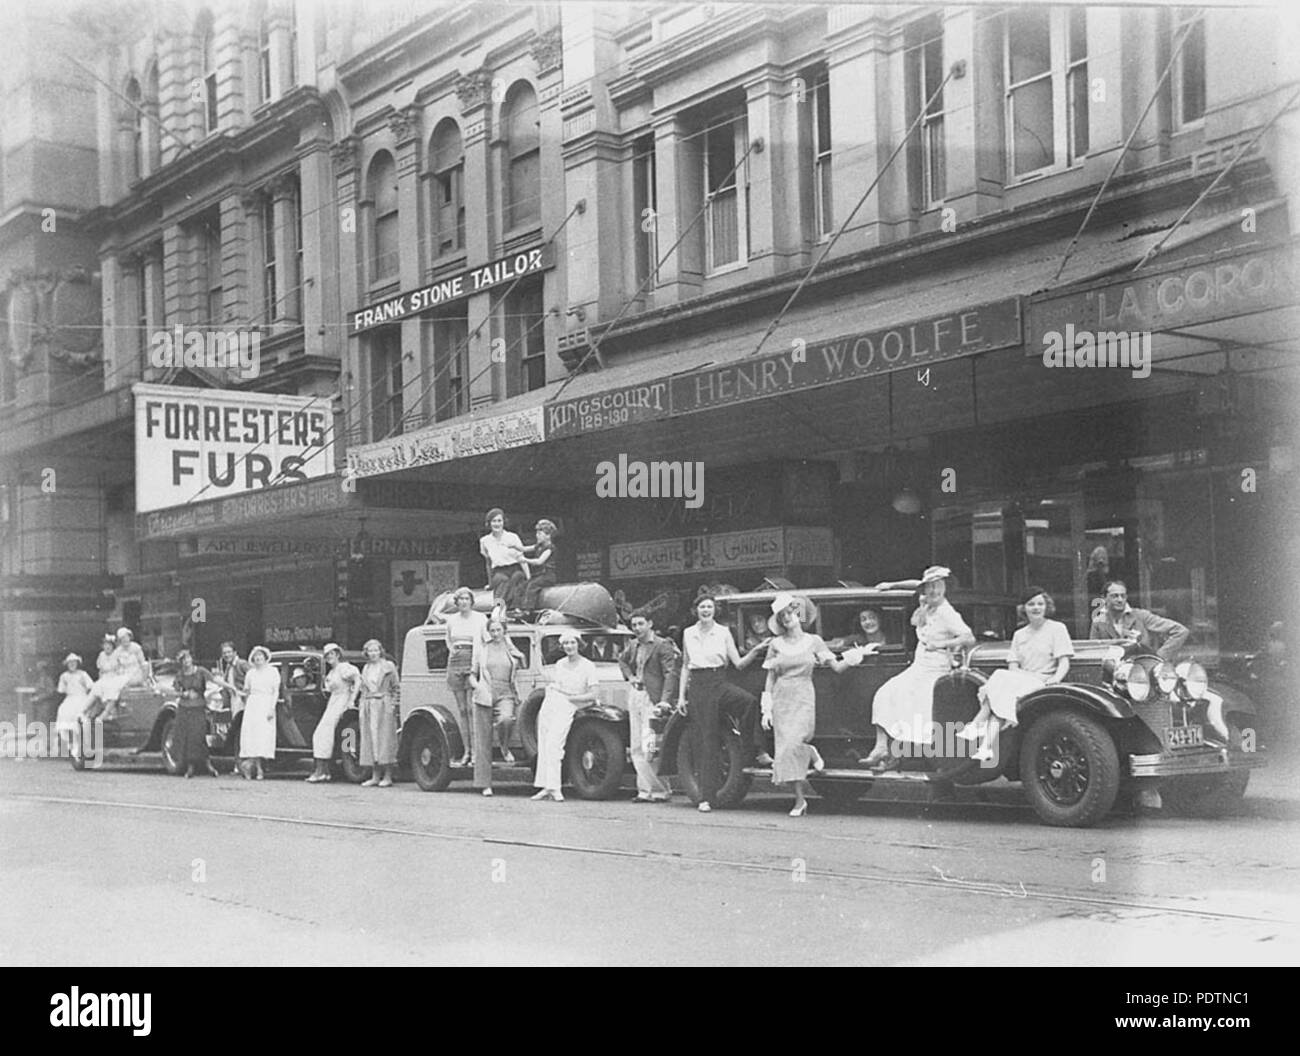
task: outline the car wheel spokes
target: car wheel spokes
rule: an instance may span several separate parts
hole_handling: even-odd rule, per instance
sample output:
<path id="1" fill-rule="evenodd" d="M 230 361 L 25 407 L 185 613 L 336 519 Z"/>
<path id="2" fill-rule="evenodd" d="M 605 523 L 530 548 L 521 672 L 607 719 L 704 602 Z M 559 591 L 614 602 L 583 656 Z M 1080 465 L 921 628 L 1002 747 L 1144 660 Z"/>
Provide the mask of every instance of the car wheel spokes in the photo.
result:
<path id="1" fill-rule="evenodd" d="M 1068 806 L 1080 802 L 1086 793 L 1089 785 L 1089 770 L 1086 756 L 1081 745 L 1068 735 L 1060 734 L 1043 744 L 1039 755 L 1038 778 L 1046 794 L 1055 803 Z"/>

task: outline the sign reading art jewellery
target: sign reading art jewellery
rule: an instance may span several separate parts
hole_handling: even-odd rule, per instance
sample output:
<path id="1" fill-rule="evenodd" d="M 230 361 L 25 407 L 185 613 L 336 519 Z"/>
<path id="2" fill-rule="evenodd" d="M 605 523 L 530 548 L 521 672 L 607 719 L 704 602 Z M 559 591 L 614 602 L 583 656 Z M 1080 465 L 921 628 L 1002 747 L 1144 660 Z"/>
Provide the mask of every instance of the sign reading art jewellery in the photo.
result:
<path id="1" fill-rule="evenodd" d="M 433 308 L 448 304 L 510 282 L 518 278 L 542 272 L 553 266 L 553 249 L 548 245 L 513 254 L 438 280 L 414 290 L 403 292 L 348 314 L 348 329 L 350 334 L 355 335 L 378 326 L 394 323 Z"/>

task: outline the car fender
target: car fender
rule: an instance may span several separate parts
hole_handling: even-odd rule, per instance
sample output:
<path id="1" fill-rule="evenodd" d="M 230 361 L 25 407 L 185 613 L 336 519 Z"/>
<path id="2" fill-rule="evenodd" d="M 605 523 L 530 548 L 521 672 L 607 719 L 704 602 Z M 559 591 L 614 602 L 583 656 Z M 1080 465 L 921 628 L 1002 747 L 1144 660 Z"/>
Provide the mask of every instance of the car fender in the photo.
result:
<path id="1" fill-rule="evenodd" d="M 1123 720 L 1135 718 L 1135 713 L 1129 703 L 1114 693 L 1103 688 L 1085 684 L 1067 682 L 1044 687 L 1033 691 L 1020 699 L 1018 713 L 1021 724 L 1036 714 L 1053 706 L 1075 706 L 1086 712 L 1106 719 Z"/>
<path id="2" fill-rule="evenodd" d="M 454 716 L 442 705 L 430 705 L 420 707 L 408 714 L 399 734 L 399 757 L 404 759 L 409 748 L 409 738 L 419 729 L 426 724 L 433 724 L 440 728 L 446 741 L 450 758 L 454 760 L 463 757 L 465 749 L 459 726 Z"/>
<path id="3" fill-rule="evenodd" d="M 1224 715 L 1240 714 L 1255 717 L 1258 713 L 1257 706 L 1251 696 L 1234 685 L 1227 685 L 1220 682 L 1210 687 L 1210 692 L 1222 698 L 1222 711 Z"/>
<path id="4" fill-rule="evenodd" d="M 162 729 L 167 719 L 174 716 L 176 712 L 176 701 L 165 701 L 159 709 L 150 732 L 149 739 L 139 751 L 161 751 L 161 735 Z"/>
<path id="5" fill-rule="evenodd" d="M 623 726 L 626 731 L 628 721 L 627 713 L 612 705 L 601 703 L 594 703 L 576 710 L 574 716 L 574 722 L 586 718 L 593 718 Z M 625 734 L 624 741 L 628 740 Z"/>

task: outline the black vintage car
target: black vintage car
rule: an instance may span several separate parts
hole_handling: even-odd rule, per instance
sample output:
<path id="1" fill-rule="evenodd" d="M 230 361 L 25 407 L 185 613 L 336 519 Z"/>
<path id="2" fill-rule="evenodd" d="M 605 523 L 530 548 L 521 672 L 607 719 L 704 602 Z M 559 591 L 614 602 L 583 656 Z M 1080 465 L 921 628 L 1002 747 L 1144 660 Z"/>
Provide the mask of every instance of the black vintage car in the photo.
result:
<path id="1" fill-rule="evenodd" d="M 312 735 L 328 701 L 323 686 L 323 655 L 316 649 L 273 650 L 270 662 L 281 674 L 281 694 L 277 704 L 276 767 L 291 768 L 312 757 Z M 157 753 L 169 774 L 181 771 L 170 746 L 176 707 L 176 695 L 172 687 L 175 664 L 167 661 L 155 665 L 155 680 L 152 686 L 132 687 L 125 691 L 111 719 L 103 723 L 99 747 L 107 751 L 129 749 L 137 756 Z M 215 761 L 237 757 L 242 712 L 231 713 L 214 686 L 209 693 L 207 716 L 209 752 Z M 357 712 L 351 708 L 340 721 L 336 732 L 334 763 L 337 774 L 347 780 L 360 783 L 367 775 L 358 762 L 359 733 Z M 358 666 L 365 662 L 362 653 L 347 651 L 342 658 Z M 73 766 L 81 770 L 86 761 L 79 756 L 73 758 Z"/>
<path id="2" fill-rule="evenodd" d="M 1193 661 L 1173 666 L 1123 643 L 1077 641 L 1066 682 L 1031 693 L 1021 701 L 1018 726 L 1003 730 L 996 758 L 989 764 L 971 759 L 973 745 L 956 735 L 978 712 L 978 689 L 995 670 L 1005 666 L 1015 622 L 1015 606 L 1007 599 L 953 592 L 949 599 L 973 629 L 979 642 L 933 691 L 933 735 L 928 744 L 896 746 L 899 768 L 879 775 L 858 766 L 876 742 L 870 707 L 877 688 L 911 662 L 917 639 L 908 619 L 917 602 L 911 584 L 883 584 L 875 588 L 837 587 L 802 591 L 818 608 L 815 630 L 833 647 L 851 640 L 858 613 L 867 606 L 878 611 L 885 642 L 875 655 L 840 675 L 821 669 L 814 672 L 817 711 L 815 741 L 827 769 L 812 779 L 815 790 L 833 804 L 848 805 L 868 791 L 875 780 L 926 781 L 940 788 L 985 783 L 1002 777 L 1020 782 L 1027 799 L 1045 824 L 1084 827 L 1101 821 L 1123 794 L 1143 788 L 1157 789 L 1168 808 L 1189 814 L 1212 813 L 1244 795 L 1251 768 L 1265 764 L 1254 740 L 1255 705 L 1228 685 L 1210 688 L 1205 671 Z M 731 627 L 742 654 L 765 622 L 776 590 L 730 595 L 719 599 L 719 619 Z M 751 766 L 739 729 L 729 722 L 724 732 L 725 780 L 716 805 L 735 806 L 743 800 L 755 776 L 770 776 L 770 770 Z M 688 794 L 698 799 L 685 720 L 675 716 L 666 729 L 661 773 L 676 773 Z M 731 677 L 757 698 L 763 688 L 765 671 L 756 663 Z"/>

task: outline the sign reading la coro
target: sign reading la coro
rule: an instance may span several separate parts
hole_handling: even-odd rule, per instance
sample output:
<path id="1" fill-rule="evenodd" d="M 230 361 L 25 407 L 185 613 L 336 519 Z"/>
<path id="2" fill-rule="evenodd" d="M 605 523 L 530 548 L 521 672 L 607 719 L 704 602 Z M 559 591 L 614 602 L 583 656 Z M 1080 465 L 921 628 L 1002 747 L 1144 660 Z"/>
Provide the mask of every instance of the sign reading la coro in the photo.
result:
<path id="1" fill-rule="evenodd" d="M 1293 249 L 1289 244 L 1193 264 L 1157 265 L 1129 277 L 1054 297 L 1046 296 L 1030 304 L 1026 347 L 1028 354 L 1041 355 L 1046 332 L 1062 333 L 1067 323 L 1077 331 L 1098 333 L 1168 330 L 1296 304 L 1298 291 Z"/>
<path id="2" fill-rule="evenodd" d="M 140 513 L 188 505 L 193 502 L 258 492 L 333 474 L 332 415 L 329 401 L 322 398 L 134 384 L 135 418 L 136 509 Z"/>
<path id="3" fill-rule="evenodd" d="M 543 416 L 541 406 L 512 412 L 459 421 L 455 424 L 429 427 L 386 440 L 356 446 L 348 450 L 348 478 L 364 478 L 400 470 L 502 451 L 543 442 Z"/>
<path id="4" fill-rule="evenodd" d="M 428 310 L 462 299 L 525 276 L 541 272 L 553 266 L 553 251 L 549 245 L 516 253 L 438 280 L 425 286 L 401 293 L 351 313 L 348 321 L 349 333 L 354 335 L 379 326 L 393 323 Z"/>
<path id="5" fill-rule="evenodd" d="M 787 528 L 779 526 L 741 531 L 613 545 L 609 550 L 610 579 L 638 578 L 677 574 L 753 568 L 775 568 L 799 565 L 831 566 L 833 559 L 832 533 L 826 528 Z"/>

